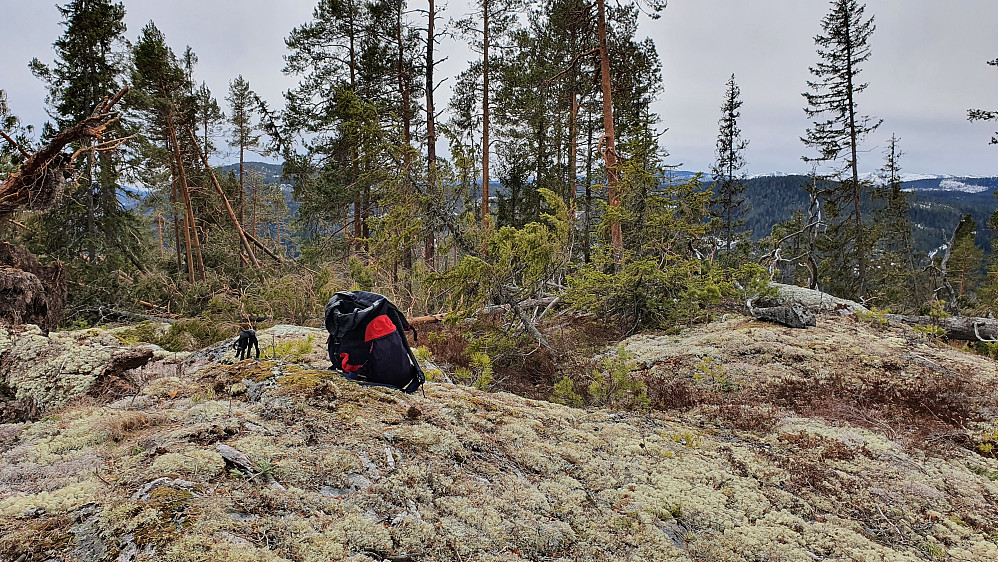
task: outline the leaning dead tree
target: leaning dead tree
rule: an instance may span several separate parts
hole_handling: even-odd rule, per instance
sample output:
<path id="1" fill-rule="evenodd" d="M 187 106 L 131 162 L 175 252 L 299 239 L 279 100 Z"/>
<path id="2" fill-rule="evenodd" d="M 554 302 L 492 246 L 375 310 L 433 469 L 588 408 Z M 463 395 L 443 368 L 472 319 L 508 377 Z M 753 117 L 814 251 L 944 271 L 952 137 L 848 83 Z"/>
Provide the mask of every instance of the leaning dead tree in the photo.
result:
<path id="1" fill-rule="evenodd" d="M 105 130 L 120 117 L 114 107 L 129 90 L 125 87 L 112 97 L 107 97 L 95 107 L 90 116 L 73 126 L 61 131 L 47 144 L 31 155 L 5 132 L 0 129 L 0 136 L 22 153 L 25 159 L 22 165 L 0 184 L 0 223 L 22 208 L 32 210 L 48 210 L 57 204 L 64 193 L 67 180 L 73 176 L 73 164 L 76 158 L 86 153 L 113 150 L 122 144 L 128 138 L 105 139 Z M 90 140 L 89 146 L 77 150 L 70 155 L 62 151 L 74 142 Z"/>

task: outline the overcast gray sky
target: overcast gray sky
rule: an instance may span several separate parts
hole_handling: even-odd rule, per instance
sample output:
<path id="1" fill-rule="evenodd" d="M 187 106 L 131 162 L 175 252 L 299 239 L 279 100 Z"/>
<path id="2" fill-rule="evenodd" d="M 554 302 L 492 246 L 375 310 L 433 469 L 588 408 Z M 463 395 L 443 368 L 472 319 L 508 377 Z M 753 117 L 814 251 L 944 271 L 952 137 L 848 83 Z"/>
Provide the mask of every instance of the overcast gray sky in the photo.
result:
<path id="1" fill-rule="evenodd" d="M 659 21 L 644 21 L 638 34 L 654 38 L 663 64 L 665 93 L 654 105 L 668 131 L 661 140 L 671 155 L 670 162 L 689 170 L 707 170 L 712 160 L 721 100 L 727 78 L 734 72 L 744 100 L 740 125 L 750 144 L 746 152 L 749 174 L 806 172 L 807 168 L 800 158 L 806 152 L 799 139 L 808 123 L 802 111 L 809 66 L 817 62 L 813 40 L 830 3 L 824 0 L 671 0 Z M 966 122 L 967 108 L 998 109 L 998 70 L 985 63 L 998 57 L 998 3 L 994 0 L 869 0 L 866 12 L 875 16 L 877 28 L 871 40 L 872 56 L 860 76 L 871 84 L 859 99 L 860 111 L 884 120 L 882 127 L 864 143 L 861 167 L 870 172 L 882 166 L 884 142 L 893 132 L 901 138 L 904 173 L 998 176 L 998 146 L 987 145 L 998 124 Z M 282 92 L 293 86 L 295 80 L 282 74 L 285 37 L 292 28 L 309 20 L 316 0 L 125 0 L 128 39 L 133 40 L 146 22 L 154 20 L 178 54 L 189 44 L 199 56 L 198 77 L 206 82 L 221 101 L 229 80 L 241 73 L 272 105 L 281 106 Z M 0 89 L 7 90 L 12 110 L 27 123 L 39 125 L 45 120 L 43 86 L 26 68 L 31 57 L 52 61 L 51 43 L 63 32 L 54 0 L 3 0 L 0 10 Z M 466 65 L 463 46 L 455 43 L 441 50 L 451 56 L 438 74 L 452 77 Z M 465 0 L 451 0 L 443 16 L 458 19 L 467 11 Z"/>

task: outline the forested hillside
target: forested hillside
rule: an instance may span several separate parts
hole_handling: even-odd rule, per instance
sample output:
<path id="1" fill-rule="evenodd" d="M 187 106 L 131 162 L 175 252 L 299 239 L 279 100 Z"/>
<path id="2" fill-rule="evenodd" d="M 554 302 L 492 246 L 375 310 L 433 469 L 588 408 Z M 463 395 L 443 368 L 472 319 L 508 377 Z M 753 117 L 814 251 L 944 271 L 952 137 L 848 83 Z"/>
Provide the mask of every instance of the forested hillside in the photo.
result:
<path id="1" fill-rule="evenodd" d="M 859 115 L 857 103 L 841 105 L 842 96 L 861 100 L 866 84 L 845 85 L 836 78 L 863 66 L 875 25 L 856 1 L 838 1 L 823 21 L 812 82 L 807 86 L 803 154 L 815 174 L 748 178 L 745 169 L 750 142 L 741 132 L 742 91 L 734 74 L 722 92 L 714 166 L 700 174 L 674 170 L 658 133 L 669 123 L 650 109 L 665 87 L 656 45 L 639 33 L 640 5 L 553 1 L 531 5 L 531 18 L 518 17 L 526 5 L 482 3 L 470 20 L 447 21 L 435 7 L 416 13 L 397 0 L 350 6 L 319 0 L 311 19 L 286 32 L 285 74 L 297 81 L 280 102 L 262 99 L 235 68 L 226 91 L 212 92 L 199 74 L 197 52 L 173 44 L 153 20 L 137 31 L 123 25 L 127 6 L 107 0 L 96 3 L 73 1 L 59 8 L 63 29 L 52 54 L 31 60 L 31 70 L 47 87 L 51 121 L 39 137 L 4 103 L 3 169 L 12 192 L 22 189 L 29 204 L 12 207 L 4 238 L 66 273 L 53 301 L 61 325 L 85 325 L 138 315 L 209 316 L 233 321 L 317 317 L 330 293 L 353 286 L 390 294 L 410 313 L 462 311 L 557 295 L 563 307 L 596 307 L 623 332 L 703 320 L 724 299 L 741 300 L 767 279 L 800 283 L 898 311 L 927 311 L 938 298 L 949 312 L 992 313 L 998 291 L 989 256 L 993 180 L 902 181 L 902 147 L 895 137 L 881 162 L 859 140 L 890 119 Z M 60 138 L 54 135 L 85 118 L 93 106 L 125 87 L 101 134 L 68 139 L 64 188 L 31 182 L 25 174 L 52 171 L 54 161 L 30 163 L 28 155 Z M 437 74 L 440 33 L 464 34 L 477 58 L 456 77 Z M 453 79 L 450 99 L 434 99 L 439 83 Z M 859 174 L 859 157 L 881 172 Z M 835 49 L 857 53 L 844 63 L 833 56 Z M 855 25 L 855 35 L 839 35 L 842 25 Z M 972 242 L 955 239 L 960 223 Z M 975 110 L 972 119 L 991 119 L 987 110 Z"/>
<path id="2" fill-rule="evenodd" d="M 831 0 L 814 27 L 793 108 L 800 127 L 745 131 L 745 93 L 761 84 L 736 67 L 715 84 L 717 117 L 704 124 L 714 161 L 687 171 L 669 153 L 671 115 L 656 113 L 657 104 L 682 78 L 662 70 L 685 51 L 663 53 L 647 32 L 663 13 L 681 21 L 690 8 L 655 0 L 471 0 L 461 16 L 433 0 L 316 0 L 310 16 L 282 30 L 285 89 L 268 99 L 222 38 L 237 32 L 244 47 L 260 35 L 222 25 L 194 50 L 152 20 L 126 25 L 132 0 L 65 0 L 51 12 L 53 46 L 22 62 L 44 87 L 45 122 L 23 123 L 0 83 L 0 558 L 28 562 L 59 560 L 392 560 L 987 560 L 998 553 L 995 382 L 998 378 L 998 178 L 907 176 L 905 140 L 890 131 L 915 113 L 904 104 L 867 104 L 873 45 L 894 45 L 905 38 L 879 33 L 877 24 L 899 15 L 856 0 Z M 751 176 L 749 164 L 758 135 L 791 138 L 796 149 L 781 155 L 794 175 Z M 951 107 L 945 119 L 977 122 L 983 146 L 998 110 Z M 262 17 L 240 3 L 232 3 L 233 21 Z M 378 377 L 387 365 L 405 371 L 405 384 Z M 994 105 L 994 94 L 982 88 L 963 97 Z M 453 66 L 454 40 L 466 48 L 467 64 Z M 226 61 L 224 77 L 204 70 L 208 61 Z M 936 163 L 922 138 L 919 167 Z M 995 73 L 996 59 L 974 70 Z"/>

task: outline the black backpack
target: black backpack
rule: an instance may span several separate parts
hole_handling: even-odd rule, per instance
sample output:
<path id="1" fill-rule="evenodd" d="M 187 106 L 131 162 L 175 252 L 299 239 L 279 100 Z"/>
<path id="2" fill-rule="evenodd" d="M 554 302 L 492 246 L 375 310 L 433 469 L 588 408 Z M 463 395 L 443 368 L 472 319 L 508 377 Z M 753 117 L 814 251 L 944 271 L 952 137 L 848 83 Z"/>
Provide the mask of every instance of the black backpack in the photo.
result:
<path id="1" fill-rule="evenodd" d="M 382 295 L 363 291 L 336 292 L 325 309 L 325 326 L 330 335 L 327 342 L 331 368 L 341 370 L 347 378 L 365 385 L 392 386 L 408 393 L 415 393 L 425 381 L 425 377 L 409 345 L 404 332 L 411 329 L 418 342 L 418 335 L 395 305 Z"/>

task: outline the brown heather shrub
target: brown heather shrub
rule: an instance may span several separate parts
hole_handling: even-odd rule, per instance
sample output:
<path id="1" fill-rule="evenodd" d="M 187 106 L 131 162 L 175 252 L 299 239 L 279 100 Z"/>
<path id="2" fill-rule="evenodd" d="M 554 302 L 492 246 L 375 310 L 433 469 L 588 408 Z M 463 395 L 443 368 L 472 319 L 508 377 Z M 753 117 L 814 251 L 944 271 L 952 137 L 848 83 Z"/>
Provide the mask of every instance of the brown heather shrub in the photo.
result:
<path id="1" fill-rule="evenodd" d="M 890 428 L 895 439 L 906 433 L 912 442 L 923 442 L 930 434 L 953 443 L 957 435 L 946 430 L 954 428 L 962 428 L 967 422 L 980 419 L 980 392 L 976 391 L 971 383 L 959 375 L 932 372 L 913 379 L 903 380 L 881 373 L 877 376 L 862 377 L 848 383 L 839 373 L 822 380 L 785 380 L 768 386 L 760 394 L 761 400 L 795 410 L 801 415 L 809 415 L 844 421 L 881 430 Z"/>
<path id="2" fill-rule="evenodd" d="M 767 404 L 723 404 L 717 407 L 716 416 L 721 424 L 737 430 L 765 433 L 771 432 L 782 416 L 779 409 Z"/>
<path id="3" fill-rule="evenodd" d="M 119 442 L 125 439 L 133 431 L 150 428 L 163 422 L 162 416 L 156 415 L 150 415 L 141 411 L 123 411 L 117 414 L 108 416 L 102 422 L 109 438 L 115 442 Z"/>
<path id="4" fill-rule="evenodd" d="M 719 397 L 714 393 L 698 387 L 690 380 L 683 378 L 672 378 L 670 379 L 652 379 L 647 382 L 648 393 L 652 408 L 659 410 L 686 410 L 702 405 L 709 404 L 720 405 Z"/>
<path id="5" fill-rule="evenodd" d="M 420 335 L 420 344 L 424 345 L 433 355 L 434 361 L 457 367 L 463 367 L 467 368 L 470 364 L 470 359 L 468 351 L 468 342 L 464 335 L 465 331 L 453 326 L 437 323 Z"/>
<path id="6" fill-rule="evenodd" d="M 25 521 L 11 518 L 0 519 L 0 560 L 8 560 L 22 562 L 40 562 L 56 558 L 60 552 L 64 552 L 72 537 L 69 530 L 74 522 L 72 517 L 62 515 Z"/>

